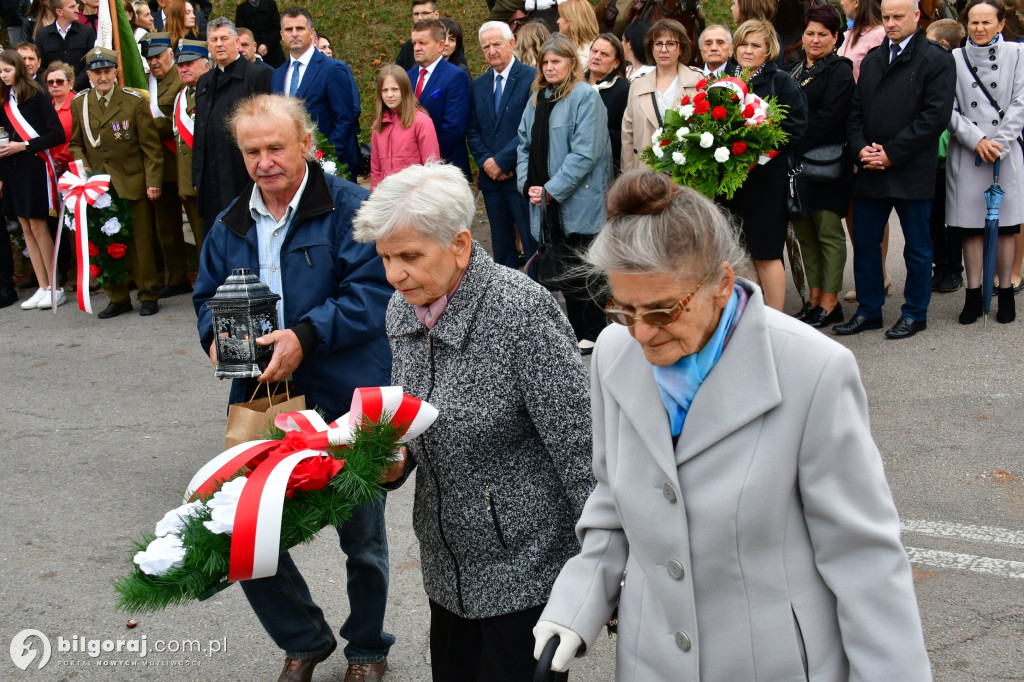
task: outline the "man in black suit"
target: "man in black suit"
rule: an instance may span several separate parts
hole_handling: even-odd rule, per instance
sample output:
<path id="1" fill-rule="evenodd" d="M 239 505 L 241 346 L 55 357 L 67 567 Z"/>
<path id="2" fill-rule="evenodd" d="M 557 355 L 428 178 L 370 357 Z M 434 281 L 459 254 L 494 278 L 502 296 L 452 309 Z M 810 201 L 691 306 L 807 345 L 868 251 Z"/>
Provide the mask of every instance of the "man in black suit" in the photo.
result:
<path id="1" fill-rule="evenodd" d="M 249 62 L 240 56 L 237 33 L 234 24 L 221 16 L 208 24 L 207 40 L 214 65 L 197 83 L 192 178 L 197 189 L 199 206 L 204 226 L 212 226 L 218 214 L 245 188 L 250 179 L 239 150 L 233 139 L 226 133 L 225 120 L 239 101 L 255 93 L 272 93 L 273 69 L 264 64 Z"/>
<path id="2" fill-rule="evenodd" d="M 79 92 L 89 87 L 89 81 L 84 65 L 83 59 L 96 42 L 96 32 L 87 25 L 78 23 L 78 0 L 49 0 L 49 6 L 56 19 L 54 23 L 38 29 L 36 34 L 35 43 L 39 50 L 41 61 L 40 69 L 44 72 L 51 61 L 62 61 L 71 65 L 75 71 L 74 89 Z"/>

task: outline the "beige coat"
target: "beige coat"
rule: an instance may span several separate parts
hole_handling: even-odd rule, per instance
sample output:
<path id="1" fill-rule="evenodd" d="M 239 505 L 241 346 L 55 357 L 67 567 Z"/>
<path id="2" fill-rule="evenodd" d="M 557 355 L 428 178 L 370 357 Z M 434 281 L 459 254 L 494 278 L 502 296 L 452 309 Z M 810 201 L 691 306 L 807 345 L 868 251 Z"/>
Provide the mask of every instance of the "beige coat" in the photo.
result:
<path id="1" fill-rule="evenodd" d="M 659 127 L 657 111 L 651 96 L 655 91 L 655 81 L 657 74 L 656 69 L 638 78 L 631 83 L 622 126 L 621 168 L 622 172 L 642 167 L 639 157 L 644 148 L 651 145 L 651 137 Z M 678 91 L 673 106 L 678 106 L 684 95 L 692 96 L 696 94 L 696 84 L 705 77 L 700 70 L 680 64 L 678 68 L 678 76 L 681 86 Z"/>
<path id="2" fill-rule="evenodd" d="M 611 325 L 600 335 L 591 363 L 595 487 L 576 528 L 583 550 L 562 569 L 542 617 L 578 632 L 590 651 L 614 607 L 618 604 L 617 681 L 737 682 L 806 680 L 810 682 L 926 682 L 931 678 L 909 563 L 900 541 L 900 524 L 868 422 L 867 401 L 852 352 L 808 327 L 767 307 L 751 283 L 740 281 L 752 296 L 727 346 L 695 396 L 676 448 L 650 365 L 626 327 Z"/>

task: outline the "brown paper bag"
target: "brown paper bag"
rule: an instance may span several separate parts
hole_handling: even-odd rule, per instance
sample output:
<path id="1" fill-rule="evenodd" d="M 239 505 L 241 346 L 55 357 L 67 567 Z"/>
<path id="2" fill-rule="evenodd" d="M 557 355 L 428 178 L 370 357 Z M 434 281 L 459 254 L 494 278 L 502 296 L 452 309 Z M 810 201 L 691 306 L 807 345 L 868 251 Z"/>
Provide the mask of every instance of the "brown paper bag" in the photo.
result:
<path id="1" fill-rule="evenodd" d="M 285 383 L 285 393 L 272 394 L 269 384 L 260 384 L 266 386 L 267 397 L 255 398 L 256 394 L 261 390 L 258 386 L 249 402 L 237 403 L 229 406 L 225 445 L 225 450 L 246 441 L 265 439 L 273 428 L 274 417 L 280 413 L 304 410 L 306 406 L 304 396 L 290 396 L 289 385 Z"/>

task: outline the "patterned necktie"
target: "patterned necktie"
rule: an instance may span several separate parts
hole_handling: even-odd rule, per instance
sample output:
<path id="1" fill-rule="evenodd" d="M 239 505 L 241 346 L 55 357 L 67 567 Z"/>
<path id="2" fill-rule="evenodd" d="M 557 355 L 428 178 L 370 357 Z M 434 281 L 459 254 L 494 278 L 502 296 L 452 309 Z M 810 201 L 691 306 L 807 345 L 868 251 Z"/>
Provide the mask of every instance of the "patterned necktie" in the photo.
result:
<path id="1" fill-rule="evenodd" d="M 298 60 L 293 60 L 292 65 L 292 70 L 288 94 L 291 96 L 295 96 L 297 92 L 299 84 L 301 64 Z"/>
<path id="2" fill-rule="evenodd" d="M 500 107 L 503 90 L 502 82 L 503 78 L 501 74 L 498 74 L 495 79 L 496 83 L 494 93 L 494 99 L 495 113 L 497 116 L 500 112 Z"/>
<path id="3" fill-rule="evenodd" d="M 419 100 L 421 95 L 426 78 L 428 72 L 426 68 L 421 68 L 419 77 L 415 93 L 415 97 Z"/>

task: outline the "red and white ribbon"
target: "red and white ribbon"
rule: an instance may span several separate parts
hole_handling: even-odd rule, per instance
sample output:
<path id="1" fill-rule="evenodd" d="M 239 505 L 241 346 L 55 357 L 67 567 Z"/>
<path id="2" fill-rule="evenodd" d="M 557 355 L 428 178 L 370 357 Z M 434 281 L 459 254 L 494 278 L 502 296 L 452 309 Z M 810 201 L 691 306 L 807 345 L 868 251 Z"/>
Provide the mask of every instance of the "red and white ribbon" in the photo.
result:
<path id="1" fill-rule="evenodd" d="M 709 91 L 715 88 L 724 88 L 729 90 L 736 94 L 741 101 L 748 95 L 748 88 L 747 83 L 740 78 L 734 77 L 726 77 L 717 80 L 707 86 L 707 90 Z"/>
<path id="2" fill-rule="evenodd" d="M 183 88 L 178 94 L 175 99 L 173 111 L 173 123 L 175 135 L 180 136 L 181 140 L 191 149 L 193 148 L 194 128 L 194 121 L 187 111 L 187 99 L 186 92 L 187 88 Z"/>
<path id="3" fill-rule="evenodd" d="M 229 478 L 254 459 L 269 453 L 249 476 L 242 489 L 235 514 L 232 536 L 228 580 L 236 581 L 270 576 L 276 574 L 280 550 L 281 525 L 284 500 L 288 482 L 295 467 L 307 458 L 328 455 L 327 449 L 330 445 L 341 446 L 348 444 L 364 416 L 377 424 L 386 414 L 406 439 L 416 438 L 433 423 L 439 413 L 432 405 L 402 393 L 401 387 L 357 388 L 353 398 L 351 412 L 328 425 L 317 412 L 310 410 L 278 414 L 274 423 L 283 430 L 303 432 L 307 449 L 295 452 L 273 452 L 282 442 L 277 440 L 251 441 L 237 445 L 211 460 L 198 471 L 186 489 L 185 501 L 208 498 Z"/>
<path id="4" fill-rule="evenodd" d="M 87 178 L 82 160 L 75 160 L 58 181 L 58 189 L 65 198 L 58 214 L 59 219 L 63 220 L 65 205 L 71 205 L 74 213 L 74 225 L 77 262 L 77 294 L 79 309 L 88 313 L 92 313 L 89 289 L 90 265 L 89 256 L 89 243 L 87 225 L 87 206 L 94 204 L 97 199 L 109 191 L 111 178 L 105 174 L 97 174 Z M 58 228 L 51 271 L 51 282 L 55 282 L 56 261 L 62 230 Z M 52 307 L 56 314 L 56 306 Z"/>
<path id="5" fill-rule="evenodd" d="M 38 133 L 22 114 L 12 88 L 8 101 L 5 105 L 5 111 L 10 122 L 23 141 L 27 141 L 40 137 Z M 57 190 L 56 167 L 49 149 L 35 152 L 44 162 L 46 173 L 46 181 L 48 196 L 48 210 L 57 210 L 59 205 Z"/>

